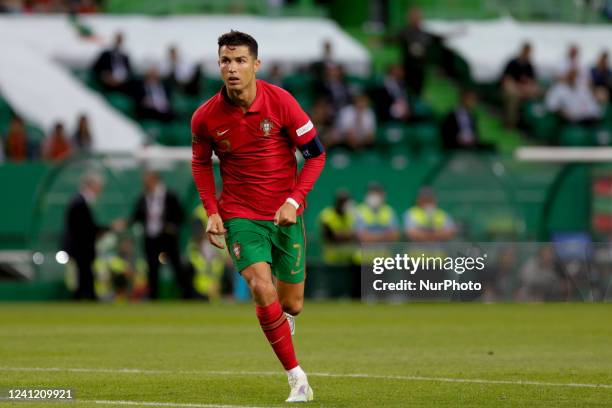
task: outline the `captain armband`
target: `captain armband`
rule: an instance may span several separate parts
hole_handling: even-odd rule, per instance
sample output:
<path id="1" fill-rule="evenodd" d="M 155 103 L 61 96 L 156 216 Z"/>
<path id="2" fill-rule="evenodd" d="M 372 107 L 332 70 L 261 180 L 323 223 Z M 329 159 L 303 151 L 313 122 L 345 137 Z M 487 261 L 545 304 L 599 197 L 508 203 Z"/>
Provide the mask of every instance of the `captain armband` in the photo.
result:
<path id="1" fill-rule="evenodd" d="M 298 148 L 301 152 L 304 158 L 307 159 L 313 158 L 318 156 L 325 152 L 325 149 L 318 136 L 315 137 L 305 144 L 298 146 Z"/>

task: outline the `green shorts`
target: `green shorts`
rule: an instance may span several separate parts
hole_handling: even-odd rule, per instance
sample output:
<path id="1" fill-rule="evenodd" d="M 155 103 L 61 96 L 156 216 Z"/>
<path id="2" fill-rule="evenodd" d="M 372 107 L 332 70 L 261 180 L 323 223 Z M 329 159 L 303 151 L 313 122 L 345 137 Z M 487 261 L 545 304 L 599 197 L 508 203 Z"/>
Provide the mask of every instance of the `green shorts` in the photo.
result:
<path id="1" fill-rule="evenodd" d="M 224 224 L 227 231 L 226 241 L 229 252 L 236 268 L 240 271 L 257 262 L 266 262 L 270 264 L 273 276 L 284 282 L 293 283 L 302 283 L 305 279 L 305 236 L 303 220 L 303 216 L 298 216 L 296 224 L 285 226 L 276 226 L 273 221 L 250 220 L 243 218 L 234 218 L 227 220 Z"/>

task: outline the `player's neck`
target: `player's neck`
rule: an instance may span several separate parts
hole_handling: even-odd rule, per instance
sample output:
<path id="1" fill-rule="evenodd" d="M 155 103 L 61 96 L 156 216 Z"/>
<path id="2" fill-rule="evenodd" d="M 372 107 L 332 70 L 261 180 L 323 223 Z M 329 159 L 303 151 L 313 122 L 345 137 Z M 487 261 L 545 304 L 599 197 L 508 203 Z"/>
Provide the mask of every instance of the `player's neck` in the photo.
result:
<path id="1" fill-rule="evenodd" d="M 256 96 L 257 90 L 256 82 L 254 79 L 249 86 L 244 89 L 236 91 L 227 90 L 227 94 L 231 102 L 235 105 L 241 108 L 243 112 L 246 112 L 250 107 L 254 101 Z"/>

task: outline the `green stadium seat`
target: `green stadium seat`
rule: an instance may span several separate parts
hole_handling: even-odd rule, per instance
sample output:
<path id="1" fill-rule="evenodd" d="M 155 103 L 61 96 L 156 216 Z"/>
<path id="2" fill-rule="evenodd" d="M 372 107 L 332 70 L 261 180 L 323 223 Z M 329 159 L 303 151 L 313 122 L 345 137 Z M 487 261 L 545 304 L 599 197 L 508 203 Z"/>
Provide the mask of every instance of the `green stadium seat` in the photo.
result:
<path id="1" fill-rule="evenodd" d="M 595 145 L 602 146 L 612 146 L 612 127 L 604 124 L 592 132 L 592 136 L 593 136 L 592 140 Z"/>
<path id="2" fill-rule="evenodd" d="M 0 97 L 0 129 L 3 133 L 5 131 L 13 115 L 13 112 L 11 108 L 5 100 Z"/>
<path id="3" fill-rule="evenodd" d="M 178 92 L 173 95 L 172 106 L 179 116 L 187 117 L 191 117 L 192 113 L 195 111 L 202 102 L 202 97 L 197 96 L 186 95 Z"/>
<path id="4" fill-rule="evenodd" d="M 559 127 L 558 119 L 556 115 L 549 113 L 543 103 L 539 102 L 526 102 L 523 107 L 522 112 L 522 119 L 528 129 L 530 136 L 537 141 L 548 144 L 553 144 L 557 135 L 558 125 Z"/>
<path id="5" fill-rule="evenodd" d="M 168 124 L 166 128 L 168 133 L 168 145 L 175 146 L 189 146 L 191 143 L 191 130 L 189 122 L 183 121 L 175 121 Z"/>
<path id="6" fill-rule="evenodd" d="M 562 146 L 589 146 L 593 144 L 593 132 L 589 129 L 585 127 L 581 126 L 573 125 L 566 125 L 561 129 L 559 144 Z"/>
<path id="7" fill-rule="evenodd" d="M 131 98 L 123 94 L 113 92 L 108 94 L 107 92 L 106 97 L 110 105 L 111 105 L 116 109 L 123 113 L 128 115 L 132 115 L 133 111 L 133 102 Z"/>
<path id="8" fill-rule="evenodd" d="M 426 119 L 430 119 L 434 117 L 434 112 L 432 106 L 424 100 L 419 98 L 414 98 L 411 102 L 411 113 L 413 118 L 421 120 Z"/>
<path id="9" fill-rule="evenodd" d="M 379 125 L 376 140 L 376 147 L 383 152 L 394 150 L 398 148 L 398 146 L 406 146 L 408 138 L 407 135 L 408 129 L 407 125 L 401 122 L 389 122 Z"/>
<path id="10" fill-rule="evenodd" d="M 438 127 L 433 124 L 421 124 L 414 126 L 414 133 L 415 139 L 420 148 L 424 150 L 438 150 L 440 146 L 439 139 L 439 134 Z"/>
<path id="11" fill-rule="evenodd" d="M 163 131 L 163 126 L 158 121 L 150 120 L 144 120 L 139 123 L 143 129 L 148 136 L 149 139 L 148 142 L 153 142 L 157 140 L 162 135 Z"/>

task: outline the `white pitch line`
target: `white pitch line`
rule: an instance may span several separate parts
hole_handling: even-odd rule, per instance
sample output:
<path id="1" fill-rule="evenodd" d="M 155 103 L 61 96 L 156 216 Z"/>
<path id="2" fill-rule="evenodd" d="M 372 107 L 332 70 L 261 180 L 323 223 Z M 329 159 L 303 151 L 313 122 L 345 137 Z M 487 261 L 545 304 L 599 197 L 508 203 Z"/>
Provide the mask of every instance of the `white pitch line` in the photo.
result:
<path id="1" fill-rule="evenodd" d="M 612 389 L 612 384 L 574 383 L 567 383 L 549 382 L 525 380 L 502 380 L 467 378 L 456 378 L 398 375 L 384 375 L 353 373 L 342 374 L 332 373 L 311 372 L 307 375 L 314 377 L 349 378 L 359 378 L 389 380 L 442 382 L 457 383 L 491 384 L 514 385 L 526 385 L 559 387 L 592 388 Z M 46 367 L 10 367 L 0 366 L 0 371 L 51 372 L 103 373 L 136 374 L 154 375 L 165 374 L 203 375 L 216 376 L 232 375 L 235 376 L 280 376 L 282 373 L 269 371 L 216 371 L 180 370 L 176 371 L 166 370 L 131 369 L 131 368 L 112 369 L 96 368 L 68 368 Z"/>
<path id="2" fill-rule="evenodd" d="M 118 405 L 141 406 L 168 407 L 191 408 L 266 408 L 262 407 L 239 405 L 215 404 L 187 403 L 157 402 L 153 401 L 139 401 L 117 400 L 77 400 L 78 402 L 87 403 L 91 403 L 107 405 Z"/>

